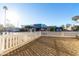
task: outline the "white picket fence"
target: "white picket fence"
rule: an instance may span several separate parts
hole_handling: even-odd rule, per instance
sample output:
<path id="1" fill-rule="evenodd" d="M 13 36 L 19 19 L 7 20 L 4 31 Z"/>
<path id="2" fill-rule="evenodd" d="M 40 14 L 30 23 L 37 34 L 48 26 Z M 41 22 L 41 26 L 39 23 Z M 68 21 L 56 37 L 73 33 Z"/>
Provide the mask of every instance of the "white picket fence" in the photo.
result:
<path id="1" fill-rule="evenodd" d="M 36 39 L 41 36 L 41 33 L 39 32 L 21 32 L 17 33 L 12 33 L 4 35 L 0 35 L 0 55 L 3 55 L 9 52 L 22 46 Z"/>
<path id="2" fill-rule="evenodd" d="M 44 32 L 24 32 L 10 33 L 5 35 L 4 33 L 4 35 L 0 35 L 0 55 L 3 55 L 8 53 L 9 52 L 22 46 L 38 38 L 41 36 L 45 36 L 58 37 L 76 37 L 76 35 L 79 35 L 79 32 L 50 32 L 46 31 Z"/>
<path id="3" fill-rule="evenodd" d="M 48 32 L 41 32 L 42 37 L 43 36 L 47 36 L 56 37 L 74 37 L 79 36 L 79 32 L 75 31 L 76 32 L 52 32 L 46 31 Z"/>

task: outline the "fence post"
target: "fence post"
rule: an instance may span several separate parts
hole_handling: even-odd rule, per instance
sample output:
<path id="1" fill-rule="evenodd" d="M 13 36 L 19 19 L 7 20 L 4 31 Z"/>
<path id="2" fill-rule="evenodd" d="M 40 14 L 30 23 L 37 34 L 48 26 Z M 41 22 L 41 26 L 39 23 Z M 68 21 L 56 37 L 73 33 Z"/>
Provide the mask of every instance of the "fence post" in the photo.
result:
<path id="1" fill-rule="evenodd" d="M 3 35 L 2 42 L 2 50 L 4 50 L 5 46 L 5 37 Z"/>
<path id="2" fill-rule="evenodd" d="M 61 37 L 64 37 L 64 32 L 59 32 L 61 33 Z"/>
<path id="3" fill-rule="evenodd" d="M 2 48 L 2 37 L 0 37 L 0 51 Z"/>
<path id="4" fill-rule="evenodd" d="M 7 36 L 6 43 L 6 50 L 8 47 L 8 45 L 9 41 L 8 43 L 9 38 Z"/>
<path id="5" fill-rule="evenodd" d="M 10 38 L 10 47 L 12 47 L 12 43 L 11 39 L 12 35 Z"/>

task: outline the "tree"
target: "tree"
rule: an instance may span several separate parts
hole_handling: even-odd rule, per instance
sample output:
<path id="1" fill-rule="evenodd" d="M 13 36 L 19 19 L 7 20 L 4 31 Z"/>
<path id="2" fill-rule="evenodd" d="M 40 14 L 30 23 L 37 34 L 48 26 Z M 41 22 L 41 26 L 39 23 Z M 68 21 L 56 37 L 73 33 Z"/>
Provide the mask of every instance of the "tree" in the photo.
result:
<path id="1" fill-rule="evenodd" d="M 78 22 L 79 22 L 79 16 L 76 16 L 72 17 L 72 20 Z"/>
<path id="2" fill-rule="evenodd" d="M 10 31 L 14 29 L 16 27 L 12 24 L 6 24 L 4 28 L 5 31 Z"/>
<path id="3" fill-rule="evenodd" d="M 8 10 L 7 6 L 3 6 L 3 9 Z"/>
<path id="4" fill-rule="evenodd" d="M 33 27 L 30 25 L 22 25 L 22 29 L 21 27 L 20 31 L 30 31 Z"/>
<path id="5" fill-rule="evenodd" d="M 56 27 L 57 26 L 51 26 L 50 29 L 50 31 L 55 31 Z"/>
<path id="6" fill-rule="evenodd" d="M 63 25 L 61 26 L 64 31 L 65 29 L 65 25 Z"/>
<path id="7" fill-rule="evenodd" d="M 71 26 L 71 24 L 66 24 L 66 26 L 67 28 Z"/>
<path id="8" fill-rule="evenodd" d="M 10 27 L 14 28 L 16 27 L 12 24 L 7 23 L 6 26 L 6 27 Z"/>
<path id="9" fill-rule="evenodd" d="M 79 26 L 73 26 L 72 29 L 74 31 L 79 31 Z"/>
<path id="10" fill-rule="evenodd" d="M 0 25 L 0 31 L 1 33 L 4 29 L 3 25 L 1 23 Z"/>
<path id="11" fill-rule="evenodd" d="M 72 20 L 78 22 L 79 22 L 79 16 L 76 16 L 72 17 Z M 77 25 L 72 28 L 72 29 L 78 31 L 79 29 L 79 25 Z"/>
<path id="12" fill-rule="evenodd" d="M 5 13 L 4 20 L 5 18 L 4 23 L 5 27 L 6 27 L 6 15 L 7 17 L 6 11 L 8 10 L 7 6 L 3 6 L 3 8 Z M 6 31 L 6 28 L 5 29 L 4 27 L 4 31 Z"/>

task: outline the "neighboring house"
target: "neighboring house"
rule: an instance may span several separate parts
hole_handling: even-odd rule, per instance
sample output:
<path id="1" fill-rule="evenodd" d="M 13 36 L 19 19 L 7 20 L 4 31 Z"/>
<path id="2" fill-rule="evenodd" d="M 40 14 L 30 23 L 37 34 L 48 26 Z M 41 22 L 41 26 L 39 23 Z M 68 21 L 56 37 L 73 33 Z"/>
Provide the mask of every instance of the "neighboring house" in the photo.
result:
<path id="1" fill-rule="evenodd" d="M 61 27 L 56 27 L 55 30 L 56 32 L 60 32 L 63 31 L 63 28 Z"/>
<path id="2" fill-rule="evenodd" d="M 36 30 L 37 31 L 46 31 L 47 29 L 47 25 L 43 24 L 34 24 L 33 26 Z"/>
<path id="3" fill-rule="evenodd" d="M 20 30 L 20 28 L 6 28 L 6 31 L 9 32 L 19 32 Z"/>
<path id="4" fill-rule="evenodd" d="M 47 30 L 47 26 L 44 24 L 34 24 L 32 25 L 22 25 L 22 31 L 43 31 Z"/>
<path id="5" fill-rule="evenodd" d="M 34 31 L 35 30 L 33 26 L 31 25 L 22 25 L 21 31 L 29 31 L 27 32 Z"/>
<path id="6" fill-rule="evenodd" d="M 70 24 L 66 24 L 65 26 L 65 30 L 70 31 L 71 31 L 73 26 Z"/>

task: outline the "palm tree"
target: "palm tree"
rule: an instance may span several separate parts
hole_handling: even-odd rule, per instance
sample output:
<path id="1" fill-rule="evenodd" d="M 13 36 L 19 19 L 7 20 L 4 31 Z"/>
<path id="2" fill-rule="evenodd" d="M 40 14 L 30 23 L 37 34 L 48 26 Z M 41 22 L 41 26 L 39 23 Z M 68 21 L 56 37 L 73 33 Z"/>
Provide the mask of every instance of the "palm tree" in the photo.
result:
<path id="1" fill-rule="evenodd" d="M 7 6 L 3 6 L 4 11 L 5 13 L 5 17 L 4 15 L 5 20 L 4 25 L 6 25 L 6 11 L 8 10 Z"/>
<path id="2" fill-rule="evenodd" d="M 8 10 L 7 6 L 3 6 L 4 12 L 5 12 L 4 19 L 5 19 L 4 22 L 4 26 L 6 27 L 6 19 L 7 21 L 6 17 L 7 15 L 6 14 L 7 9 Z M 6 28 L 5 29 L 4 31 L 6 31 Z"/>
<path id="3" fill-rule="evenodd" d="M 78 22 L 79 22 L 79 16 L 76 16 L 72 17 L 72 20 Z M 73 29 L 78 30 L 79 30 L 79 25 L 75 26 L 74 25 Z"/>
<path id="4" fill-rule="evenodd" d="M 7 10 L 8 9 L 7 6 L 3 6 L 3 9 Z"/>
<path id="5" fill-rule="evenodd" d="M 76 16 L 72 17 L 72 20 L 78 22 L 79 22 L 79 16 Z"/>

